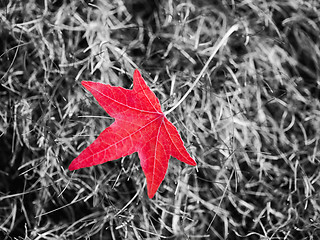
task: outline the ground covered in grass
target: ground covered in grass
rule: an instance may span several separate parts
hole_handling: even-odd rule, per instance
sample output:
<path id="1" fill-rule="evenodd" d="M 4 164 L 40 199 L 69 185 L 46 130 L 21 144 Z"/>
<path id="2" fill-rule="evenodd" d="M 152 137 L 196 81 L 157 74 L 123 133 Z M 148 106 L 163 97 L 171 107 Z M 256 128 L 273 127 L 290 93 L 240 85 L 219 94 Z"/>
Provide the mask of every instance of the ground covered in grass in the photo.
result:
<path id="1" fill-rule="evenodd" d="M 23 1 L 5 0 L 0 3 L 0 239 L 320 239 L 320 203 L 319 199 L 320 179 L 320 1 L 287 0 L 231 1 L 187 0 L 181 1 L 133 0 L 102 1 L 36 0 Z M 197 162 L 196 168 L 171 159 L 166 177 L 154 199 L 147 198 L 145 179 L 136 154 L 105 164 L 72 172 L 67 169 L 71 161 L 86 147 L 113 121 L 81 85 L 83 79 L 131 88 L 134 68 L 139 69 L 149 85 L 159 98 L 164 112 L 176 105 L 196 80 L 200 79 L 186 99 L 167 116 L 178 128 L 188 150 Z M 217 46 L 225 36 L 224 44 Z"/>

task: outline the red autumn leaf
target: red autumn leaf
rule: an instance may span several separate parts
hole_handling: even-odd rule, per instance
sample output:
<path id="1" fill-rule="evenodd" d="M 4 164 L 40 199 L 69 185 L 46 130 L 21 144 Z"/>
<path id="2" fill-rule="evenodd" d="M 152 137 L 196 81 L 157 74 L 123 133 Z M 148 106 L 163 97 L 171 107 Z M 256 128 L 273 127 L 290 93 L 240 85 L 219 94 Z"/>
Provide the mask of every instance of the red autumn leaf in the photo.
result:
<path id="1" fill-rule="evenodd" d="M 159 101 L 155 95 L 146 84 L 138 70 L 135 70 L 133 78 L 133 90 L 126 89 L 89 81 L 82 81 L 82 85 L 91 92 L 98 102 L 111 117 L 115 118 L 114 123 L 104 130 L 92 144 L 82 151 L 78 157 L 73 160 L 69 167 L 69 171 L 100 164 L 117 159 L 138 151 L 141 165 L 147 180 L 147 189 L 149 198 L 153 197 L 164 178 L 168 167 L 168 159 L 172 156 L 183 162 L 194 166 L 196 163 L 190 156 L 185 148 L 177 130 L 174 126 L 165 116 L 161 109 Z"/>

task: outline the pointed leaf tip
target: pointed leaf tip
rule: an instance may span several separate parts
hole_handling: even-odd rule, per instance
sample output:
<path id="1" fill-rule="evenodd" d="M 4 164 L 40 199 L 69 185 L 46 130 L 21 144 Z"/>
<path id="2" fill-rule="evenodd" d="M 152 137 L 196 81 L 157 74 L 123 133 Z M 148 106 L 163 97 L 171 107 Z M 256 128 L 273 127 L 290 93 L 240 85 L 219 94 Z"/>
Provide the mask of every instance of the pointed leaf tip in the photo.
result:
<path id="1" fill-rule="evenodd" d="M 136 76 L 137 77 L 141 77 L 141 75 L 138 69 L 135 69 L 134 72 L 134 78 Z"/>
<path id="2" fill-rule="evenodd" d="M 81 81 L 81 83 L 84 87 L 87 86 L 89 81 Z"/>

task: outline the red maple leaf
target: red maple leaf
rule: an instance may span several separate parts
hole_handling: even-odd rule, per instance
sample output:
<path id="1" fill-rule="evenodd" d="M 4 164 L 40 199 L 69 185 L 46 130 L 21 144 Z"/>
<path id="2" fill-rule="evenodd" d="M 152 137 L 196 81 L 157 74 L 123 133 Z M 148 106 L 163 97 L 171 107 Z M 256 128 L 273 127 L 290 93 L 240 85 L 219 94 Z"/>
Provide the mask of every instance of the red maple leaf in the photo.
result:
<path id="1" fill-rule="evenodd" d="M 91 92 L 98 102 L 111 117 L 115 118 L 114 123 L 104 130 L 92 144 L 82 151 L 78 157 L 73 160 L 69 167 L 69 171 L 100 164 L 117 159 L 138 151 L 141 165 L 147 180 L 147 189 L 149 198 L 153 197 L 164 178 L 168 167 L 168 159 L 172 156 L 185 163 L 195 166 L 196 162 L 190 157 L 176 128 L 166 117 L 162 111 L 159 101 L 155 95 L 146 84 L 138 70 L 135 70 L 133 78 L 133 90 L 126 89 L 89 81 L 82 81 L 82 85 Z"/>

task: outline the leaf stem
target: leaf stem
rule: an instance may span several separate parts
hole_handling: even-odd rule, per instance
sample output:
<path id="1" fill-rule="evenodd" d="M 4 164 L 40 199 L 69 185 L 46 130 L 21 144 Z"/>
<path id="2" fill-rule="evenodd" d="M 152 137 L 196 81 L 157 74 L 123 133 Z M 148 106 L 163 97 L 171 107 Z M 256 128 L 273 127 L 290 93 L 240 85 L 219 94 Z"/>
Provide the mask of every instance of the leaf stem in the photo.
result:
<path id="1" fill-rule="evenodd" d="M 185 94 L 179 101 L 179 102 L 172 107 L 172 108 L 165 112 L 163 113 L 166 115 L 170 113 L 180 105 L 187 97 L 194 88 L 201 78 L 208 67 L 210 63 L 214 57 L 221 47 L 225 44 L 232 33 L 238 30 L 239 26 L 240 25 L 236 24 L 232 26 L 227 32 L 217 45 L 215 46 L 211 55 L 207 61 L 196 79 L 189 89 Z"/>

